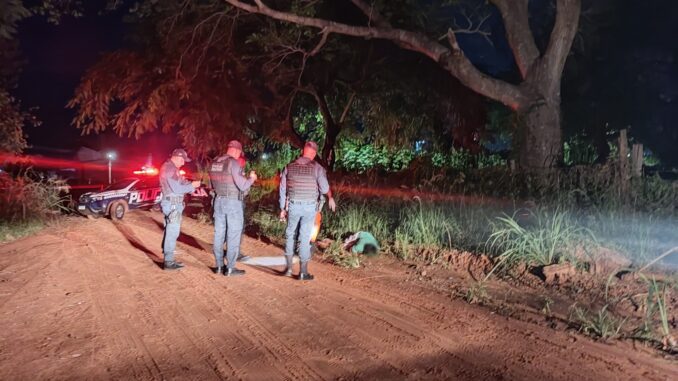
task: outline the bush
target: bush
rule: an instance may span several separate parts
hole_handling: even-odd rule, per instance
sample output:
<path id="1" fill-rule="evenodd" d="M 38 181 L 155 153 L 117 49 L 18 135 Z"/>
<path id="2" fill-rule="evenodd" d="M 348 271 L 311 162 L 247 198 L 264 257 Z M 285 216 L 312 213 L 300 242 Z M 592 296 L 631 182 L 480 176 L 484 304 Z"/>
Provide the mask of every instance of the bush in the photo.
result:
<path id="1" fill-rule="evenodd" d="M 5 175 L 0 177 L 0 221 L 11 222 L 22 222 L 45 219 L 52 216 L 61 211 L 69 211 L 68 205 L 68 198 L 63 193 L 68 190 L 64 180 L 54 178 L 40 179 L 35 174 L 28 172 L 15 177 Z"/>
<path id="2" fill-rule="evenodd" d="M 576 263 L 575 250 L 583 245 L 595 242 L 595 238 L 589 230 L 576 225 L 566 212 L 556 210 L 553 214 L 545 211 L 531 212 L 527 211 L 522 213 L 521 220 L 532 226 L 521 226 L 515 215 L 511 217 L 498 217 L 493 225 L 493 231 L 487 243 L 488 251 L 496 256 L 498 268 L 508 269 L 522 263 L 531 266 L 545 266 L 565 262 Z"/>
<path id="3" fill-rule="evenodd" d="M 10 176 L 6 174 L 0 175 L 0 241 L 14 239 L 35 232 L 47 222 L 54 218 L 61 212 L 71 210 L 67 207 L 68 199 L 64 194 L 67 189 L 65 181 L 54 178 L 40 179 L 37 173 L 31 172 L 25 172 L 15 177 Z"/>

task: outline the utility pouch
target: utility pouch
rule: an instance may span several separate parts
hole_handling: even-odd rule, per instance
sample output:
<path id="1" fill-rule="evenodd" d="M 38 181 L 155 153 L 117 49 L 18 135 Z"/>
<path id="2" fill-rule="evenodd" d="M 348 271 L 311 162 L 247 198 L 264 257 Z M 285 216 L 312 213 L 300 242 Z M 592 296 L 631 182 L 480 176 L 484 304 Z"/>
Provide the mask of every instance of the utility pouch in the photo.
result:
<path id="1" fill-rule="evenodd" d="M 169 223 L 175 223 L 179 221 L 180 215 L 179 211 L 178 210 L 175 205 L 172 205 L 172 209 L 168 216 L 168 219 Z"/>

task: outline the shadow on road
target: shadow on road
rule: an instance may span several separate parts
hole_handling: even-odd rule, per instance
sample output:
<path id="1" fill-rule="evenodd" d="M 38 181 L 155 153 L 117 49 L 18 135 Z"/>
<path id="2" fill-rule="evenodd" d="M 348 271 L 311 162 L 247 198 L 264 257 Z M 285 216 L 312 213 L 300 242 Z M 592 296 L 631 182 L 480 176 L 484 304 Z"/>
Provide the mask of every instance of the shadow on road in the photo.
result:
<path id="1" fill-rule="evenodd" d="M 141 242 L 131 228 L 127 226 L 120 222 L 112 222 L 118 231 L 120 231 L 132 246 L 141 251 L 159 267 L 162 268 L 163 264 L 163 258 L 160 258 L 156 253 L 149 249 L 143 244 Z"/>

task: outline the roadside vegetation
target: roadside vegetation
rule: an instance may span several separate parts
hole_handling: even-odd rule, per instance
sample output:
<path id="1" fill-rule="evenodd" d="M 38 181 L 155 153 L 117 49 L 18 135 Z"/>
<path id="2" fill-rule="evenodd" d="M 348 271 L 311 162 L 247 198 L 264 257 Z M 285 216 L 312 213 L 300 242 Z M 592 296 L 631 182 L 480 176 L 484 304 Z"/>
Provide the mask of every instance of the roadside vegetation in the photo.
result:
<path id="1" fill-rule="evenodd" d="M 540 180 L 519 174 L 512 176 L 507 168 L 479 169 L 459 172 L 455 175 L 431 172 L 427 180 L 411 170 L 398 172 L 392 181 L 365 173 L 362 178 L 353 174 L 334 174 L 338 213 L 324 211 L 319 248 L 321 258 L 343 268 L 359 268 L 369 261 L 367 257 L 342 249 L 343 240 L 359 231 L 371 232 L 379 241 L 382 253 L 418 266 L 450 268 L 462 263 L 481 276 L 468 283 L 458 295 L 469 302 L 498 308 L 506 302 L 490 283 L 505 282 L 528 287 L 545 295 L 541 313 L 547 321 L 559 320 L 565 327 L 599 340 L 632 339 L 642 341 L 671 353 L 677 350 L 675 341 L 678 280 L 678 253 L 657 257 L 678 246 L 678 189 L 670 182 L 654 177 L 633 178 L 628 195 L 621 194 L 613 170 L 596 172 L 611 165 L 594 168 L 572 168 L 550 174 Z M 249 200 L 247 213 L 258 235 L 282 244 L 285 225 L 277 220 L 277 192 L 275 187 L 259 191 L 254 200 Z M 469 256 L 479 259 L 469 265 Z M 404 188 L 403 183 L 415 185 Z"/>
<path id="2" fill-rule="evenodd" d="M 55 220 L 63 212 L 69 211 L 68 204 L 68 197 L 66 197 L 67 187 L 64 181 L 56 178 L 41 178 L 39 174 L 29 170 L 25 170 L 14 176 L 4 173 L 0 174 L 0 242 L 10 241 L 34 233 Z"/>

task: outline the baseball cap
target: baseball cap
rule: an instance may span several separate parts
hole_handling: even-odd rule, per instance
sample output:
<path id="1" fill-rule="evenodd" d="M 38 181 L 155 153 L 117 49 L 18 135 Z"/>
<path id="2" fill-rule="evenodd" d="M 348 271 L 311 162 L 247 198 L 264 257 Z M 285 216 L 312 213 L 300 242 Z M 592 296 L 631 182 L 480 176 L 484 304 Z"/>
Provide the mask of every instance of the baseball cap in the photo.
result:
<path id="1" fill-rule="evenodd" d="M 313 141 L 307 141 L 304 146 L 304 148 L 310 148 L 316 151 L 317 153 L 318 149 L 318 144 Z"/>
<path id="2" fill-rule="evenodd" d="M 243 149 L 242 144 L 237 140 L 232 140 L 228 142 L 227 147 L 230 148 L 235 148 L 242 151 Z"/>
<path id="3" fill-rule="evenodd" d="M 181 157 L 187 162 L 191 162 L 191 160 L 188 156 L 187 152 L 183 149 L 179 148 L 173 150 L 171 155 L 172 157 L 176 156 Z"/>

